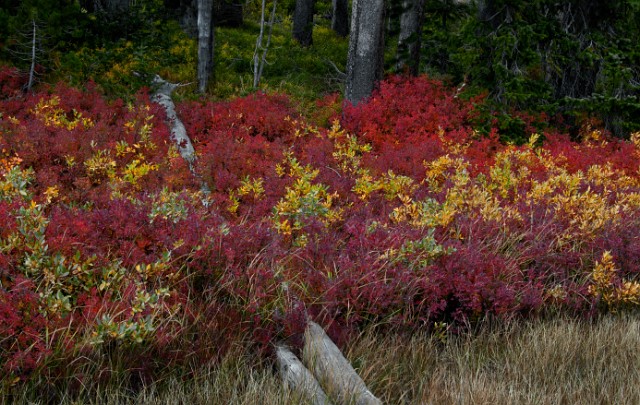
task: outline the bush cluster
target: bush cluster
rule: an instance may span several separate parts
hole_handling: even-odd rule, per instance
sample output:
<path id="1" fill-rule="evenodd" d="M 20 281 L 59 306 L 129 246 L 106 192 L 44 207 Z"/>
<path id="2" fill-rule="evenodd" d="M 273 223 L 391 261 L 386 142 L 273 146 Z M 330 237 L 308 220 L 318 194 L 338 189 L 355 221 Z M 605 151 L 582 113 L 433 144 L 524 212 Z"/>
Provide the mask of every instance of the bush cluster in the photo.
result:
<path id="1" fill-rule="evenodd" d="M 640 174 L 637 169 L 640 141 L 611 139 L 598 128 L 586 128 L 580 143 L 555 130 L 530 134 L 529 143 L 519 146 L 500 144 L 495 127 L 485 136 L 474 128 L 477 107 L 483 100 L 462 101 L 453 90 L 425 76 L 409 80 L 391 77 L 367 103 L 343 109 L 341 119 L 324 128 L 299 117 L 285 96 L 260 94 L 225 102 L 189 102 L 177 106 L 197 151 L 196 174 L 192 174 L 173 146 L 163 111 L 142 91 L 132 103 L 105 100 L 90 86 L 82 91 L 59 85 L 28 96 L 0 99 L 0 355 L 4 388 L 45 375 L 54 384 L 69 378 L 108 379 L 111 374 L 97 366 L 99 358 L 118 356 L 121 366 L 145 381 L 167 367 L 188 367 L 213 361 L 239 340 L 248 340 L 267 354 L 275 340 L 299 341 L 307 315 L 327 326 L 334 338 L 365 324 L 382 322 L 414 330 L 449 324 L 453 331 L 488 316 L 500 318 L 529 317 L 560 311 L 584 315 L 638 304 L 640 257 Z M 11 72 L 1 72 L 0 87 L 16 85 Z M 200 191 L 201 180 L 208 184 L 210 193 Z"/>

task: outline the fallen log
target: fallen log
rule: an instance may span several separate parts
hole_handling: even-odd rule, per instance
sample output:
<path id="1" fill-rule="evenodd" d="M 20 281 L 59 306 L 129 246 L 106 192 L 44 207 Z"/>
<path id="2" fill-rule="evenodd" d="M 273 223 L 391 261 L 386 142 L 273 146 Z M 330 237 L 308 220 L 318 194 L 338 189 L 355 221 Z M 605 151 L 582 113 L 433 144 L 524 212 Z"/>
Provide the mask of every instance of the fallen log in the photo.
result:
<path id="1" fill-rule="evenodd" d="M 341 404 L 354 403 L 358 405 L 382 405 L 381 401 L 373 395 L 364 382 L 345 358 L 337 347 L 326 334 L 322 327 L 313 322 L 309 321 L 305 334 L 305 342 L 303 352 L 303 362 L 309 368 L 325 391 L 335 402 Z"/>
<path id="2" fill-rule="evenodd" d="M 155 90 L 152 100 L 163 107 L 165 110 L 173 139 L 177 146 L 180 154 L 188 163 L 191 170 L 193 171 L 193 165 L 195 161 L 195 151 L 184 125 L 177 115 L 174 103 L 171 96 L 172 92 L 181 85 L 173 83 L 169 83 L 158 75 L 155 76 L 152 82 Z"/>
<path id="3" fill-rule="evenodd" d="M 289 349 L 279 344 L 276 348 L 276 355 L 279 371 L 286 387 L 293 391 L 298 393 L 305 397 L 311 404 L 318 405 L 330 405 L 331 403 L 317 381 L 311 373 L 296 356 Z"/>
<path id="4" fill-rule="evenodd" d="M 152 82 L 155 91 L 152 97 L 152 101 L 163 107 L 166 113 L 168 123 L 170 128 L 172 139 L 176 145 L 181 156 L 187 163 L 190 171 L 201 182 L 201 191 L 206 195 L 210 194 L 210 189 L 204 180 L 197 173 L 195 167 L 196 156 L 194 147 L 187 133 L 186 128 L 178 116 L 175 109 L 175 105 L 172 99 L 171 94 L 176 88 L 181 86 L 181 84 L 170 83 L 163 79 L 159 75 L 155 75 Z M 205 198 L 202 203 L 207 205 L 209 201 Z"/>

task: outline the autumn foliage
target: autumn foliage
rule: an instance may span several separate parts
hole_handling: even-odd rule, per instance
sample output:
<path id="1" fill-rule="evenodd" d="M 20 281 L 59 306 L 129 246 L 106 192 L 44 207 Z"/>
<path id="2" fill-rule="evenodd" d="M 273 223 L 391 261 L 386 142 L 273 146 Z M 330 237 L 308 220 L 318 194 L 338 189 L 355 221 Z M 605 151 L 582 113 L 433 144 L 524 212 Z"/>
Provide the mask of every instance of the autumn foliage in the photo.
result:
<path id="1" fill-rule="evenodd" d="M 192 174 L 173 146 L 163 111 L 143 91 L 134 102 L 107 101 L 89 85 L 84 91 L 60 86 L 23 96 L 16 89 L 20 82 L 4 70 L 0 74 L 3 97 L 0 104 L 0 363 L 5 388 L 45 372 L 51 381 L 73 374 L 88 378 L 110 378 L 104 370 L 85 371 L 94 359 L 119 353 L 143 382 L 163 368 L 204 364 L 221 356 L 237 340 L 248 340 L 266 354 L 276 340 L 298 341 L 308 313 L 337 337 L 368 323 L 383 322 L 406 329 L 432 328 L 435 323 L 461 328 L 488 316 L 499 318 L 530 317 L 561 311 L 584 315 L 638 305 L 640 298 L 640 172 L 640 139 L 614 140 L 596 128 L 586 128 L 579 143 L 555 130 L 530 134 L 530 143 L 520 146 L 500 144 L 497 128 L 483 134 L 474 128 L 476 108 L 483 100 L 462 100 L 444 84 L 428 78 L 389 78 L 367 104 L 347 106 L 328 129 L 301 118 L 285 96 L 258 94 L 225 102 L 189 102 L 177 106 L 197 151 L 196 174 Z"/>

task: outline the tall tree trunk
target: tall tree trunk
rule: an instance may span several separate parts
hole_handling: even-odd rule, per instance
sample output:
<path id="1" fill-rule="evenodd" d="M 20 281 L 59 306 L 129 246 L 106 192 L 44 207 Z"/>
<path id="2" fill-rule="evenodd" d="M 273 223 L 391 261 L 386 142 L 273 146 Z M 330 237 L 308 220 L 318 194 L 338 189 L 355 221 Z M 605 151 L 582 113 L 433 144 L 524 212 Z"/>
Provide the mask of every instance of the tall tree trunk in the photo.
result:
<path id="1" fill-rule="evenodd" d="M 107 7 L 110 11 L 123 12 L 129 10 L 130 6 L 130 0 L 108 0 L 107 3 Z"/>
<path id="2" fill-rule="evenodd" d="M 164 7 L 167 13 L 177 19 L 183 29 L 190 38 L 198 38 L 197 16 L 198 12 L 198 0 L 163 0 Z M 238 27 L 242 26 L 244 21 L 243 14 L 243 3 L 239 0 L 213 0 L 212 15 L 212 19 L 214 27 Z"/>
<path id="3" fill-rule="evenodd" d="M 218 27 L 238 27 L 242 26 L 244 20 L 243 17 L 243 4 L 238 0 L 234 1 L 232 0 L 216 0 L 213 7 L 214 11 L 214 25 Z"/>
<path id="4" fill-rule="evenodd" d="M 198 0 L 198 67 L 197 71 L 198 81 L 198 91 L 205 94 L 209 81 L 210 77 L 213 71 L 213 53 L 214 37 L 212 13 L 213 0 Z"/>
<path id="5" fill-rule="evenodd" d="M 29 78 L 26 90 L 29 91 L 31 90 L 34 83 L 34 78 L 36 62 L 37 50 L 37 26 L 35 20 L 32 20 L 32 33 L 31 56 L 31 64 L 29 72 Z"/>
<path id="6" fill-rule="evenodd" d="M 296 0 L 296 5 L 293 17 L 293 36 L 301 45 L 306 47 L 312 45 L 313 41 L 312 37 L 313 27 L 314 6 L 315 0 Z"/>
<path id="7" fill-rule="evenodd" d="M 263 39 L 265 24 L 265 18 L 266 0 L 262 0 L 262 7 L 260 31 L 256 44 L 253 60 L 254 76 L 253 87 L 257 88 L 261 79 L 264 66 L 266 62 L 266 56 L 269 48 L 272 35 L 273 26 L 275 22 L 277 0 L 273 0 L 271 15 L 269 21 L 269 28 L 266 46 L 263 46 Z M 262 56 L 260 56 L 260 52 L 262 52 Z"/>
<path id="8" fill-rule="evenodd" d="M 332 0 L 332 16 L 331 27 L 339 36 L 344 37 L 348 36 L 349 31 L 348 8 L 348 0 Z"/>
<path id="9" fill-rule="evenodd" d="M 382 78 L 383 70 L 384 28 L 384 0 L 353 0 L 352 8 L 351 29 L 349 44 L 347 67 L 347 76 L 345 92 L 345 99 L 355 105 L 370 96 L 378 81 Z"/>
<path id="10" fill-rule="evenodd" d="M 180 0 L 179 4 L 171 6 L 167 4 L 169 0 L 165 0 L 165 7 L 169 14 L 176 16 L 182 28 L 188 36 L 194 39 L 198 37 L 198 0 Z"/>
<path id="11" fill-rule="evenodd" d="M 407 68 L 410 74 L 417 75 L 419 70 L 422 26 L 424 20 L 423 13 L 425 0 L 402 0 L 402 13 L 400 17 L 400 30 L 397 53 L 396 57 L 398 61 L 396 67 L 398 71 Z"/>

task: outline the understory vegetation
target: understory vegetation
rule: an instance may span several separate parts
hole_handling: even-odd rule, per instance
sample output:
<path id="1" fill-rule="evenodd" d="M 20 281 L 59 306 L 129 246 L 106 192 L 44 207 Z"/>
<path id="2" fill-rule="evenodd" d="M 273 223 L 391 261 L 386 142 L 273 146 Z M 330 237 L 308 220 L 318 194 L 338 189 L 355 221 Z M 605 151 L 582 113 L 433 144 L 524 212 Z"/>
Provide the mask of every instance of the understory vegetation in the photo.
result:
<path id="1" fill-rule="evenodd" d="M 555 26 L 547 32 L 538 10 L 519 3 L 500 9 L 505 22 L 492 31 L 466 9 L 426 8 L 423 76 L 387 75 L 367 101 L 351 106 L 341 98 L 348 41 L 332 32 L 325 18 L 316 23 L 312 50 L 297 45 L 290 37 L 289 0 L 279 11 L 261 85 L 254 90 L 251 63 L 259 27 L 252 16 L 239 28 L 216 27 L 214 78 L 205 97 L 195 92 L 196 45 L 176 21 L 168 20 L 160 0 L 133 2 L 127 33 L 70 3 L 58 9 L 38 9 L 46 52 L 38 55 L 38 84 L 26 92 L 28 61 L 0 62 L 0 403 L 300 403 L 301 399 L 283 388 L 273 364 L 274 343 L 285 343 L 299 354 L 308 318 L 320 324 L 340 347 L 374 393 L 386 403 L 637 403 L 640 287 L 640 128 L 637 118 L 637 46 L 610 33 L 637 27 L 637 17 L 617 20 L 606 14 L 588 30 L 568 33 Z M 192 168 L 179 154 L 164 108 L 154 102 L 150 79 L 156 74 L 179 86 L 173 94 L 177 111 L 196 150 Z M 0 61 L 24 46 L 9 32 L 30 18 L 0 10 Z M 572 74 L 582 77 L 573 64 L 589 72 L 593 93 L 578 94 Z M 548 40 L 544 61 L 527 51 Z M 386 67 L 395 66 L 397 56 L 393 45 L 386 47 Z M 75 22 L 78 30 L 56 32 L 59 21 Z M 554 83 L 540 80 L 548 67 Z M 627 5 L 616 5 L 612 16 L 619 16 Z M 574 96 L 558 96 L 569 86 Z"/>
<path id="2" fill-rule="evenodd" d="M 53 393 L 111 384 L 136 392 L 170 371 L 180 374 L 221 362 L 241 343 L 260 359 L 269 359 L 275 340 L 299 347 L 307 315 L 321 323 L 341 346 L 359 331 L 378 324 L 403 332 L 465 334 L 489 317 L 503 322 L 541 318 L 561 314 L 591 319 L 602 313 L 635 308 L 639 302 L 640 173 L 637 168 L 640 144 L 635 134 L 630 141 L 612 138 L 598 128 L 584 127 L 579 143 L 548 124 L 544 116 L 523 115 L 530 135 L 529 143 L 518 146 L 501 143 L 497 128 L 476 129 L 482 98 L 462 100 L 453 89 L 425 76 L 411 79 L 390 77 L 366 104 L 341 108 L 333 95 L 317 102 L 316 115 L 325 126 L 299 114 L 285 95 L 259 93 L 229 101 L 185 101 L 176 106 L 197 149 L 196 172 L 194 176 L 171 142 L 164 112 L 143 90 L 132 101 L 106 100 L 94 89 L 77 90 L 62 84 L 25 96 L 1 100 L 0 143 L 3 170 L 0 183 L 1 353 L 3 361 L 3 390 L 9 393 L 22 386 L 47 387 Z M 20 74 L 5 68 L 0 81 L 7 94 L 19 90 Z M 202 181 L 211 192 L 202 192 Z"/>

